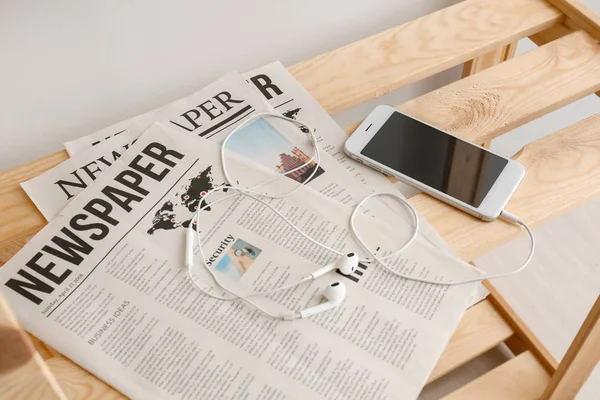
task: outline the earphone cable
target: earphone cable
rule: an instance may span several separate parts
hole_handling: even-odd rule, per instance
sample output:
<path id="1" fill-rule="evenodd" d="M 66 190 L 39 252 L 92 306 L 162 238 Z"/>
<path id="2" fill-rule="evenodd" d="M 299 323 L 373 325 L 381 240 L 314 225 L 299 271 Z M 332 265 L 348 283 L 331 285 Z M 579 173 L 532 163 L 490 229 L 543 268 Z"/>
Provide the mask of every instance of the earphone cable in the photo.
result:
<path id="1" fill-rule="evenodd" d="M 250 297 L 269 294 L 279 291 L 286 290 L 311 280 L 310 276 L 303 278 L 296 282 L 262 292 L 255 292 L 245 296 L 240 296 L 225 287 L 217 276 L 207 264 L 201 243 L 200 230 L 200 212 L 209 207 L 208 198 L 214 193 L 226 189 L 236 191 L 231 195 L 225 196 L 210 203 L 212 205 L 233 197 L 244 195 L 265 206 L 277 215 L 301 236 L 316 245 L 341 257 L 343 253 L 324 244 L 311 237 L 299 228 L 280 212 L 260 197 L 265 197 L 273 199 L 283 198 L 293 194 L 313 178 L 320 165 L 320 155 L 314 130 L 304 123 L 277 114 L 261 113 L 253 116 L 242 123 L 231 132 L 222 143 L 221 152 L 222 167 L 226 183 L 207 192 L 203 198 L 206 204 L 202 207 L 198 207 L 195 215 L 189 225 L 191 230 L 195 220 L 195 231 L 201 257 L 204 266 L 218 286 L 233 297 L 223 297 L 211 293 L 196 282 L 191 271 L 192 265 L 187 266 L 188 274 L 194 285 L 211 297 L 227 301 L 240 299 L 250 304 L 269 316 L 280 319 L 289 319 L 289 315 L 279 316 L 274 316 L 247 298 Z M 388 192 L 371 194 L 362 199 L 355 207 L 350 217 L 350 229 L 356 240 L 370 257 L 361 259 L 360 262 L 369 263 L 377 263 L 394 275 L 404 279 L 431 284 L 452 286 L 508 276 L 521 271 L 531 262 L 535 249 L 535 239 L 533 233 L 526 223 L 513 214 L 503 210 L 500 216 L 503 220 L 521 225 L 527 232 L 531 241 L 531 247 L 527 258 L 521 266 L 514 270 L 508 272 L 459 281 L 451 281 L 443 282 L 413 277 L 394 270 L 383 261 L 397 256 L 409 246 L 416 238 L 419 232 L 419 216 L 411 203 L 399 194 Z M 226 144 L 230 137 L 254 120 L 266 116 L 275 117 L 293 123 L 298 126 L 306 128 L 314 149 L 313 156 L 300 166 L 283 174 L 275 176 L 256 186 L 249 188 L 244 188 L 233 185 L 227 167 L 225 155 Z M 382 196 L 392 197 L 403 204 L 411 212 L 414 222 L 413 231 L 409 239 L 399 248 L 385 256 L 379 257 L 366 244 L 359 234 L 355 224 L 355 219 L 363 205 L 372 198 Z M 282 178 L 311 164 L 314 160 L 315 165 L 309 177 L 291 191 L 282 195 L 273 195 L 255 190 L 258 188 Z"/>

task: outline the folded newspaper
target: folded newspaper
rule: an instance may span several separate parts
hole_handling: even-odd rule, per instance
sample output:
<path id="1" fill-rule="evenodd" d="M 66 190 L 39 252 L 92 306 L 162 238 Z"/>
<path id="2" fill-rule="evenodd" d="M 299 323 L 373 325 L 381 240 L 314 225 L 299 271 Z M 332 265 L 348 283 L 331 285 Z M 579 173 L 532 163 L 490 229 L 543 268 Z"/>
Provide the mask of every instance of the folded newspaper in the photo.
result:
<path id="1" fill-rule="evenodd" d="M 329 196 L 350 204 L 356 204 L 361 198 L 375 190 L 391 189 L 391 182 L 381 174 L 346 157 L 343 152 L 343 145 L 347 137 L 344 132 L 327 113 L 293 77 L 281 63 L 275 62 L 244 74 L 247 84 L 236 73 L 230 73 L 192 95 L 172 103 L 165 107 L 119 123 L 114 126 L 65 144 L 72 158 L 52 169 L 22 184 L 24 190 L 48 220 L 54 217 L 76 194 L 82 190 L 127 149 L 129 145 L 153 123 L 159 121 L 183 132 L 194 134 L 207 139 L 219 141 L 230 132 L 235 124 L 247 116 L 259 112 L 280 112 L 287 117 L 299 119 L 315 129 L 320 148 L 327 152 L 322 156 L 324 164 L 330 172 L 327 183 L 316 189 Z M 453 255 L 451 249 L 428 224 L 422 224 L 421 232 L 438 247 Z M 479 293 L 475 296 L 474 301 L 481 299 L 487 291 L 479 284 Z M 406 215 L 401 208 L 399 215 Z M 332 165 L 334 159 L 340 165 Z M 345 190 L 339 190 L 341 182 Z M 385 212 L 389 212 L 389 208 L 384 208 Z"/>
<path id="2" fill-rule="evenodd" d="M 137 399 L 247 398 L 252 399 L 416 399 L 469 303 L 475 285 L 447 286 L 417 283 L 396 278 L 376 264 L 362 264 L 355 274 L 347 278 L 334 272 L 316 281 L 256 300 L 273 312 L 306 308 L 320 301 L 319 291 L 333 280 L 344 280 L 349 294 L 342 306 L 311 319 L 288 322 L 274 321 L 239 301 L 225 302 L 207 297 L 189 282 L 184 265 L 185 230 L 206 192 L 223 182 L 218 145 L 158 123 L 146 132 L 49 222 L 17 255 L 0 269 L 1 291 L 7 297 L 26 329 L 128 396 Z M 218 203 L 200 213 L 201 242 L 210 266 L 222 277 L 229 289 L 242 293 L 266 290 L 295 280 L 336 257 L 300 236 L 267 208 L 243 194 Z M 273 206 L 318 240 L 340 251 L 360 251 L 346 225 L 352 209 L 305 186 L 294 196 L 270 201 Z M 394 268 L 414 276 L 440 280 L 459 280 L 476 277 L 481 273 L 437 247 L 420 235 L 410 248 L 390 263 Z M 360 214 L 358 224 L 369 245 L 385 256 L 410 234 L 411 224 L 399 222 L 393 230 L 387 222 Z M 273 175 L 272 168 L 249 161 L 243 154 L 228 152 L 230 175 L 262 182 Z M 283 126 L 260 120 L 240 132 L 239 153 L 259 129 L 290 136 Z M 213 282 L 197 261 L 194 271 L 195 278 L 210 288 Z M 325 180 L 329 172 L 323 168 L 313 180 Z M 283 180 L 290 186 L 303 180 L 298 176 Z"/>

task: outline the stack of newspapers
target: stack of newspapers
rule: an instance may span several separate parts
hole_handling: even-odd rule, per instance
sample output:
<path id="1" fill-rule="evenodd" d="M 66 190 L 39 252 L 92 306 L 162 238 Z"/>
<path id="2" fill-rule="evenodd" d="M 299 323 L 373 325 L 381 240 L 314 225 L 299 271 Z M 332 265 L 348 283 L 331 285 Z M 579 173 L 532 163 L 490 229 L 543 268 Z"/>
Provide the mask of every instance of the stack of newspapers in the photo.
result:
<path id="1" fill-rule="evenodd" d="M 348 294 L 342 306 L 310 318 L 286 322 L 272 319 L 241 301 L 224 301 L 206 295 L 189 281 L 185 265 L 185 239 L 188 226 L 197 227 L 206 263 L 232 290 L 246 295 L 291 283 L 335 259 L 336 255 L 301 236 L 267 207 L 244 194 L 215 202 L 232 192 L 203 196 L 225 182 L 220 156 L 221 142 L 238 124 L 257 113 L 278 112 L 314 127 L 322 153 L 320 167 L 312 163 L 263 188 L 267 193 L 284 193 L 306 182 L 293 196 L 263 199 L 309 236 L 341 252 L 353 251 L 366 256 L 349 231 L 349 217 L 355 204 L 371 192 L 396 190 L 384 176 L 346 158 L 342 148 L 347 135 L 280 63 L 274 63 L 245 74 L 231 73 L 187 97 L 65 144 L 71 158 L 21 186 L 49 222 L 14 258 L 0 269 L 1 289 L 26 329 L 127 396 L 138 399 L 416 399 L 467 308 L 483 296 L 479 283 L 451 286 L 420 283 L 396 277 L 375 263 L 361 263 L 353 275 L 345 276 L 333 272 L 310 282 L 253 300 L 274 313 L 311 307 L 321 301 L 322 288 L 336 280 L 345 282 Z M 313 151 L 307 138 L 296 126 L 274 118 L 260 118 L 243 128 L 227 143 L 228 172 L 238 185 L 251 187 L 306 163 Z M 482 272 L 458 259 L 423 218 L 418 236 L 408 249 L 388 263 L 395 269 L 415 277 L 442 281 L 461 280 L 482 276 Z M 368 245 L 384 257 L 406 242 L 413 230 L 412 217 L 401 204 L 376 197 L 358 218 L 357 226 Z M 223 294 L 203 266 L 197 245 L 193 275 L 209 292 Z M 192 219 L 199 207 L 207 206 L 197 223 Z"/>

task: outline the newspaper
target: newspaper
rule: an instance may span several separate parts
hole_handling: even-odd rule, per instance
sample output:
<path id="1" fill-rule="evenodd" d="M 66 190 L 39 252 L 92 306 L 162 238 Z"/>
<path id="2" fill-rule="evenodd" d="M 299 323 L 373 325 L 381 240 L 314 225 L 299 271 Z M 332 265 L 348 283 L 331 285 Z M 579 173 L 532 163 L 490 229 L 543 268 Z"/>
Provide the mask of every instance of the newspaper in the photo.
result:
<path id="1" fill-rule="evenodd" d="M 52 218 L 72 199 L 92 182 L 119 157 L 140 134 L 157 119 L 165 119 L 175 126 L 186 131 L 195 127 L 198 134 L 207 137 L 214 137 L 220 133 L 231 131 L 233 124 L 256 112 L 265 112 L 271 110 L 267 103 L 250 88 L 237 73 L 233 71 L 190 96 L 172 103 L 163 108 L 123 122 L 69 144 L 71 151 L 77 150 L 70 159 L 28 181 L 21 184 L 24 190 L 47 220 Z"/>
<path id="2" fill-rule="evenodd" d="M 53 218 L 80 192 L 96 179 L 147 129 L 150 121 L 136 121 L 124 132 L 114 137 L 75 155 L 61 164 L 22 184 L 23 188 L 48 221 Z M 269 104 L 251 90 L 237 74 L 229 74 L 188 98 L 173 103 L 156 114 L 155 118 L 172 127 L 186 133 L 191 126 L 176 118 L 187 114 L 192 104 L 205 104 L 217 95 L 224 93 L 236 102 L 237 108 L 230 110 L 230 115 L 225 114 L 220 118 L 215 118 L 212 124 L 204 124 L 202 133 L 207 140 L 220 143 L 242 118 L 255 113 L 274 111 Z M 265 165 L 274 170 L 280 169 L 288 171 L 304 163 L 309 157 L 312 151 L 304 135 L 299 134 L 289 123 L 271 118 L 269 121 L 261 120 L 250 129 L 245 129 L 229 141 L 228 147 L 251 159 L 261 160 Z M 354 179 L 349 172 L 340 167 L 337 161 L 326 153 L 322 153 L 320 166 L 317 172 L 317 176 L 327 171 L 327 176 L 319 180 L 315 179 L 307 184 L 314 189 L 344 204 L 356 204 L 365 194 L 366 187 L 358 183 L 350 182 Z M 301 183 L 310 175 L 313 167 L 309 166 L 295 174 Z M 244 137 L 252 136 L 251 144 L 244 142 Z M 406 211 L 402 213 L 409 220 Z M 198 120 L 193 120 L 195 124 L 199 124 Z M 284 137 L 281 132 L 288 132 Z"/>
<path id="3" fill-rule="evenodd" d="M 154 121 L 161 108 L 159 108 L 120 122 L 100 130 L 92 134 L 84 136 L 72 141 L 64 143 L 64 147 L 71 158 L 76 153 L 82 150 L 87 150 L 107 140 L 127 132 L 128 127 L 137 122 L 144 123 L 147 121 Z"/>
<path id="4" fill-rule="evenodd" d="M 261 96 L 276 110 L 287 117 L 300 120 L 315 128 L 318 141 L 320 146 L 361 181 L 374 187 L 385 187 L 390 185 L 390 181 L 378 172 L 346 157 L 343 151 L 343 145 L 348 136 L 311 95 L 303 88 L 280 62 L 273 62 L 242 75 L 257 93 Z M 113 126 L 64 144 L 67 151 L 71 157 L 100 143 L 127 131 L 132 126 L 137 126 L 137 131 L 139 135 L 154 122 L 158 120 L 159 109 L 124 121 Z"/>
<path id="5" fill-rule="evenodd" d="M 132 399 L 209 399 L 230 398 L 265 399 L 416 399 L 461 318 L 474 288 L 473 284 L 453 287 L 422 284 L 395 278 L 378 265 L 362 265 L 350 279 L 333 272 L 314 282 L 256 300 L 273 313 L 306 308 L 319 302 L 321 288 L 337 279 L 345 282 L 349 295 L 341 307 L 310 319 L 287 322 L 273 320 L 240 302 L 225 302 L 207 297 L 191 285 L 184 270 L 185 229 L 196 206 L 203 203 L 203 193 L 222 181 L 218 145 L 156 124 L 65 208 L 11 260 L 0 269 L 0 287 L 26 329 Z M 336 257 L 303 238 L 254 200 L 241 196 L 215 204 L 200 214 L 201 243 L 211 266 L 231 290 L 242 293 L 272 288 L 295 280 Z M 273 206 L 317 239 L 342 252 L 358 248 L 346 227 L 350 209 L 303 186 L 296 196 L 270 201 Z M 403 254 L 391 263 L 394 268 L 416 276 L 442 280 L 473 278 L 480 273 L 420 238 Z M 393 229 L 376 219 L 360 214 L 358 224 L 369 245 L 377 247 L 380 254 L 388 254 L 411 228 L 405 223 Z M 261 182 L 274 173 L 235 154 L 229 156 L 232 176 L 252 176 Z M 212 286 L 209 275 L 197 264 L 194 273 L 198 280 Z M 292 185 L 295 179 L 281 179 Z"/>
<path id="6" fill-rule="evenodd" d="M 319 146 L 327 152 L 322 154 L 323 168 L 330 172 L 326 177 L 309 185 L 314 189 L 345 204 L 354 205 L 376 189 L 397 191 L 383 175 L 346 157 L 343 152 L 343 144 L 348 137 L 328 114 L 293 77 L 282 64 L 276 62 L 248 72 L 244 76 L 250 84 L 246 86 L 236 73 L 231 73 L 193 95 L 175 102 L 159 111 L 152 112 L 152 119 L 145 115 L 131 120 L 125 132 L 118 135 L 106 135 L 110 128 L 71 143 L 72 158 L 45 173 L 22 184 L 24 190 L 48 220 L 55 216 L 66 204 L 107 166 L 102 160 L 113 159 L 155 121 L 161 121 L 185 132 L 197 133 L 192 118 L 197 117 L 206 119 L 205 110 L 200 110 L 198 104 L 207 106 L 217 97 L 223 93 L 240 101 L 237 108 L 233 108 L 211 121 L 202 121 L 205 125 L 203 129 L 212 129 L 213 124 L 222 126 L 240 111 L 249 107 L 260 112 L 276 110 L 291 118 L 298 118 L 316 129 Z M 393 213 L 404 217 L 405 222 L 411 218 L 399 203 L 376 199 L 369 206 L 379 218 Z M 453 251 L 429 224 L 423 223 L 420 229 L 423 235 L 435 245 L 453 256 Z M 208 135 L 210 140 L 218 140 L 226 135 L 234 128 L 231 124 L 215 136 Z M 483 285 L 479 285 L 479 290 L 473 300 L 474 304 L 489 294 Z M 294 144 L 301 135 L 290 138 Z M 112 130 L 124 130 L 122 125 Z M 335 166 L 332 160 L 340 164 Z"/>

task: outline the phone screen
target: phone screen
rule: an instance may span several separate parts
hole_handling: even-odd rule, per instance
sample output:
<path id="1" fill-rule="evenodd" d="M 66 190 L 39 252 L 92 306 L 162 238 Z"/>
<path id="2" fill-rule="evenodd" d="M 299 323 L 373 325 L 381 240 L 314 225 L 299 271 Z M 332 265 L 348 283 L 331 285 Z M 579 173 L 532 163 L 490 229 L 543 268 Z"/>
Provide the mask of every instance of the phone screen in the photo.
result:
<path id="1" fill-rule="evenodd" d="M 439 130 L 400 113 L 394 112 L 366 146 L 362 150 L 362 154 L 398 172 L 470 205 L 475 207 L 479 206 L 507 164 L 508 160 L 449 135 Z"/>

